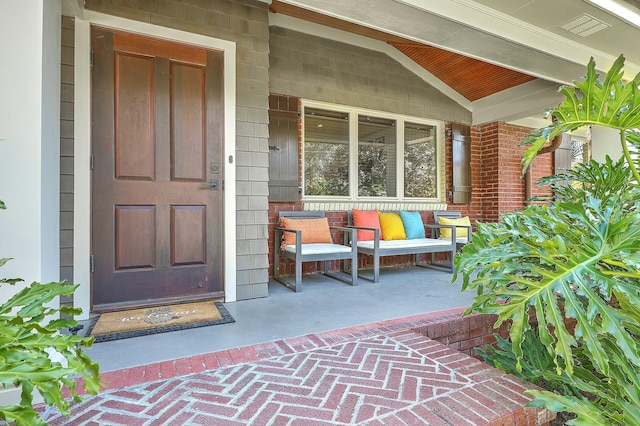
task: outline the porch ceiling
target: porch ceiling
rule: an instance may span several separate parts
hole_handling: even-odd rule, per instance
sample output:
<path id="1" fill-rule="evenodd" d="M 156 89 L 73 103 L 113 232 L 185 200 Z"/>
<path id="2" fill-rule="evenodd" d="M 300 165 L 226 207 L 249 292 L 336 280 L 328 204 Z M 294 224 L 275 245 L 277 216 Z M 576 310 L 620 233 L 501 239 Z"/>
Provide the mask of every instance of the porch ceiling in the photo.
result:
<path id="1" fill-rule="evenodd" d="M 584 74 L 586 62 L 593 56 L 599 70 L 607 70 L 621 52 L 626 58 L 625 77 L 631 80 L 640 70 L 640 51 L 636 46 L 640 28 L 629 21 L 632 12 L 640 13 L 640 0 L 607 0 L 626 9 L 624 19 L 595 4 L 597 0 L 379 0 L 345 1 L 310 0 L 261 0 L 270 4 L 271 12 L 302 22 L 313 23 L 343 34 L 374 40 L 401 54 L 392 56 L 397 60 L 401 57 L 433 78 L 425 79 L 472 112 L 474 123 L 499 120 L 511 121 L 533 116 L 540 117 L 544 108 L 557 103 L 561 98 L 556 92 L 559 85 L 570 84 Z M 595 30 L 579 34 L 568 30 L 572 21 L 579 22 L 584 19 L 597 24 Z"/>

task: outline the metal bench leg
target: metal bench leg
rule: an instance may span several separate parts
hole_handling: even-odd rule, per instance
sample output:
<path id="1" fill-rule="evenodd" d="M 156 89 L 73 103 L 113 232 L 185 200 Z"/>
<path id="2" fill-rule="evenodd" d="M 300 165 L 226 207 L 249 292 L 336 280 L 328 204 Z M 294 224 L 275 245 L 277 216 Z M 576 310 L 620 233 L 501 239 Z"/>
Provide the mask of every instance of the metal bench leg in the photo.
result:
<path id="1" fill-rule="evenodd" d="M 278 233 L 276 230 L 276 235 L 274 247 L 274 278 L 279 281 L 281 281 L 280 268 L 280 247 L 279 242 Z"/>
<path id="2" fill-rule="evenodd" d="M 451 252 L 450 269 L 450 270 L 453 274 L 454 270 L 454 257 L 456 253 L 456 249 L 454 246 L 454 248 Z"/>
<path id="3" fill-rule="evenodd" d="M 300 256 L 296 256 L 295 263 L 295 286 L 294 291 L 297 292 L 301 292 L 302 290 L 302 263 L 301 258 Z"/>
<path id="4" fill-rule="evenodd" d="M 373 264 L 374 262 L 373 269 L 374 283 L 378 283 L 379 282 L 380 268 L 380 256 L 374 254 L 373 259 Z"/>
<path id="5" fill-rule="evenodd" d="M 351 267 L 351 274 L 352 284 L 353 286 L 357 285 L 358 272 L 357 263 L 357 252 L 354 248 L 353 252 L 351 260 L 350 259 Z M 344 264 L 348 263 L 349 261 L 350 260 L 344 260 Z"/>

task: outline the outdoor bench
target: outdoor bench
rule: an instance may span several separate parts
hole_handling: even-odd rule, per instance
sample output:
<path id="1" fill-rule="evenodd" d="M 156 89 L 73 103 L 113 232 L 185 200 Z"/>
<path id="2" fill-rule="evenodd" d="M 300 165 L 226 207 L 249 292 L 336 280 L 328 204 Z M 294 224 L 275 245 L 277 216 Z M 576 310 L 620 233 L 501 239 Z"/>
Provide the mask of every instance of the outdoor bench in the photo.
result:
<path id="1" fill-rule="evenodd" d="M 457 246 L 455 225 L 423 224 L 420 218 L 420 224 L 424 229 L 424 237 L 407 239 L 381 239 L 381 228 L 362 226 L 355 226 L 353 212 L 348 211 L 348 227 L 362 231 L 373 231 L 373 238 L 369 239 L 358 238 L 356 242 L 357 253 L 373 257 L 373 278 L 360 275 L 361 277 L 377 283 L 380 275 L 380 257 L 400 255 L 415 255 L 415 266 L 453 271 L 453 261 Z M 435 253 L 450 253 L 450 259 L 448 264 L 442 265 L 435 262 Z M 435 238 L 437 232 L 441 232 L 444 228 L 451 230 L 449 239 Z M 431 263 L 420 263 L 418 256 L 425 253 L 431 253 Z"/>
<path id="2" fill-rule="evenodd" d="M 352 285 L 357 285 L 357 258 L 357 250 L 350 244 L 335 243 L 330 233 L 331 229 L 344 234 L 344 241 L 357 242 L 356 230 L 351 228 L 339 226 L 329 226 L 324 211 L 280 211 L 279 215 L 280 223 L 275 229 L 274 258 L 274 279 L 297 292 L 302 291 L 302 262 L 324 261 L 323 275 L 346 282 Z M 280 273 L 280 257 L 287 257 L 295 262 L 295 281 L 291 281 Z M 343 273 L 334 273 L 329 270 L 329 262 L 333 260 L 343 260 Z M 350 270 L 349 274 L 344 273 Z"/>

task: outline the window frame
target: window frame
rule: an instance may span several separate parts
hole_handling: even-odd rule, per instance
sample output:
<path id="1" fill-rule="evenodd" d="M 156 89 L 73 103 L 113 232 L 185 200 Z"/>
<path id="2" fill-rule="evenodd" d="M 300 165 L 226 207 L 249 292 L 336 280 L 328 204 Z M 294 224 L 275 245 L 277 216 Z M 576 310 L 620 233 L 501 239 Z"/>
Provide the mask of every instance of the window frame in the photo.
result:
<path id="1" fill-rule="evenodd" d="M 301 137 L 300 148 L 302 201 L 317 202 L 378 203 L 388 203 L 392 202 L 406 204 L 445 203 L 445 122 L 443 121 L 401 114 L 391 113 L 382 111 L 302 99 L 301 104 L 300 121 L 301 119 L 300 132 Z M 349 194 L 345 196 L 315 195 L 307 195 L 305 191 L 306 186 L 305 167 L 305 119 L 307 107 L 343 113 L 348 114 L 349 144 Z M 396 197 L 358 197 L 358 119 L 359 115 L 367 115 L 396 121 Z M 404 197 L 404 190 L 404 144 L 405 122 L 435 127 L 436 135 L 436 197 Z"/>

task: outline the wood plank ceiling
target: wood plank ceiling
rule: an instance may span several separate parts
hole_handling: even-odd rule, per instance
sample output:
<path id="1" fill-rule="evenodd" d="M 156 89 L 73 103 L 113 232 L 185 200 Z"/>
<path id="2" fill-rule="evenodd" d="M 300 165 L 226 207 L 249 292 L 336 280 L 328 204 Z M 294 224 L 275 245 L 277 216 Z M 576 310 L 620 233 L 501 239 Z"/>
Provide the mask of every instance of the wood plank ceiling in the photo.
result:
<path id="1" fill-rule="evenodd" d="M 325 26 L 386 42 L 400 51 L 409 58 L 457 92 L 470 101 L 474 101 L 535 79 L 535 77 L 429 45 L 420 43 L 336 18 L 285 3 L 278 0 L 272 0 L 270 7 L 271 12 L 279 13 Z"/>

